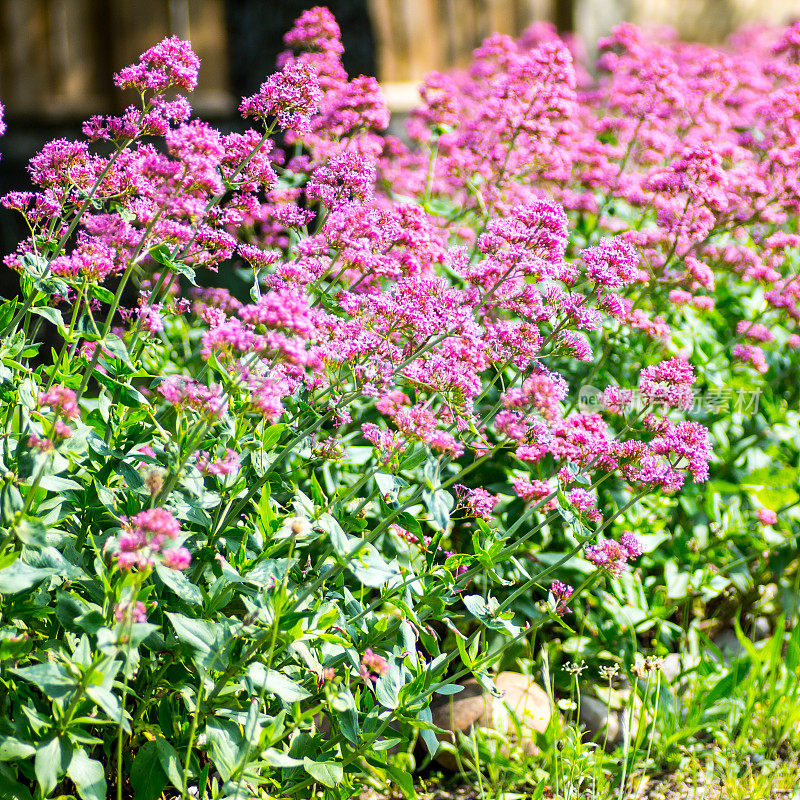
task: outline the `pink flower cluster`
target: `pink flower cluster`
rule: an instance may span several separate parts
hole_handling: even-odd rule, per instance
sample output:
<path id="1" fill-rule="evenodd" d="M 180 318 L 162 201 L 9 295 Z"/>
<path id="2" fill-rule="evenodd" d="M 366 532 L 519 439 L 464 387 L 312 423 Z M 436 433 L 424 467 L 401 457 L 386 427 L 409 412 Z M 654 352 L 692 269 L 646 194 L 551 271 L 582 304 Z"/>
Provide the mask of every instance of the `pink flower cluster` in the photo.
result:
<path id="1" fill-rule="evenodd" d="M 202 450 L 197 456 L 197 468 L 205 475 L 210 475 L 222 478 L 228 475 L 236 474 L 239 469 L 240 455 L 231 449 L 227 449 L 225 455 L 220 458 L 215 459 L 206 452 Z"/>
<path id="2" fill-rule="evenodd" d="M 123 601 L 115 605 L 114 610 L 114 615 L 116 620 L 121 623 L 126 622 L 143 623 L 147 621 L 147 609 L 144 603 L 140 601 L 133 603 Z"/>
<path id="3" fill-rule="evenodd" d="M 547 481 L 539 480 L 535 480 L 531 481 L 527 476 L 519 476 L 511 480 L 512 484 L 516 492 L 521 499 L 526 502 L 539 502 L 550 496 L 555 494 L 555 491 Z M 558 502 L 554 496 L 539 506 L 539 510 L 544 511 L 548 511 L 555 510 L 558 506 Z"/>
<path id="4" fill-rule="evenodd" d="M 386 673 L 388 669 L 388 662 L 384 657 L 374 652 L 371 648 L 367 648 L 364 653 L 361 659 L 359 673 L 366 684 L 371 685 L 377 682 L 378 678 Z"/>
<path id="5" fill-rule="evenodd" d="M 597 498 L 588 491 L 580 488 L 571 489 L 567 494 L 567 499 L 572 507 L 576 509 L 579 513 L 584 514 L 589 521 L 598 522 L 602 521 L 602 513 L 596 508 L 597 502 Z"/>
<path id="6" fill-rule="evenodd" d="M 42 452 L 52 451 L 57 443 L 72 436 L 74 430 L 63 420 L 72 420 L 80 416 L 75 391 L 60 385 L 54 385 L 45 392 L 41 392 L 38 397 L 38 404 L 40 408 L 50 408 L 55 414 L 48 437 L 41 437 L 34 433 L 30 434 L 28 438 L 28 445 Z"/>
<path id="7" fill-rule="evenodd" d="M 312 68 L 304 61 L 291 61 L 279 72 L 269 77 L 261 86 L 258 93 L 243 100 L 240 106 L 241 116 L 275 117 L 281 127 L 299 134 L 310 133 L 310 119 L 317 110 L 322 97 L 317 78 Z"/>
<path id="8" fill-rule="evenodd" d="M 629 568 L 628 561 L 639 557 L 643 552 L 642 545 L 634 533 L 627 531 L 620 537 L 619 541 L 606 540 L 601 544 L 585 547 L 586 558 L 598 568 L 605 571 L 614 578 L 618 577 Z"/>
<path id="9" fill-rule="evenodd" d="M 170 512 L 162 508 L 154 508 L 140 512 L 129 520 L 124 520 L 123 530 L 116 542 L 116 562 L 121 569 L 129 570 L 136 566 L 139 570 L 150 568 L 159 561 L 169 568 L 179 570 L 187 569 L 191 562 L 190 552 L 183 546 L 166 546 L 168 542 L 176 540 L 180 534 L 180 525 Z"/>
<path id="10" fill-rule="evenodd" d="M 554 580 L 550 587 L 550 591 L 555 598 L 557 603 L 556 608 L 556 612 L 559 616 L 563 616 L 568 611 L 567 603 L 574 593 L 574 589 L 571 585 L 565 584 L 559 580 Z"/>
<path id="11" fill-rule="evenodd" d="M 459 500 L 459 506 L 464 509 L 468 516 L 483 519 L 490 519 L 494 508 L 499 501 L 498 497 L 481 488 L 474 488 L 472 489 L 461 484 L 456 484 L 455 487 Z"/>
<path id="12" fill-rule="evenodd" d="M 688 409 L 694 404 L 694 394 L 692 389 L 695 379 L 692 367 L 685 359 L 677 357 L 646 368 L 641 371 L 639 381 L 639 388 L 643 397 L 653 404 L 662 404 L 669 407 Z"/>
<path id="13" fill-rule="evenodd" d="M 179 376 L 169 376 L 159 384 L 158 390 L 165 400 L 177 409 L 186 410 L 192 410 L 211 418 L 221 416 L 227 407 L 227 401 L 221 386 L 215 385 L 208 387 L 191 378 Z"/>
<path id="14" fill-rule="evenodd" d="M 756 511 L 756 515 L 763 526 L 771 526 L 777 524 L 777 513 L 769 509 L 761 508 Z"/>
<path id="15" fill-rule="evenodd" d="M 74 419 L 78 417 L 79 411 L 76 400 L 76 395 L 74 391 L 63 386 L 55 385 L 45 392 L 39 393 L 38 402 L 40 407 L 48 406 L 60 416 L 66 419 Z"/>
<path id="16" fill-rule="evenodd" d="M 203 373 L 162 376 L 154 398 L 213 427 L 231 411 L 257 426 L 312 408 L 325 418 L 309 448 L 316 458 L 339 458 L 345 441 L 371 444 L 388 470 L 401 469 L 401 453 L 419 448 L 443 463 L 483 456 L 496 449 L 514 465 L 513 488 L 522 501 L 553 511 L 555 476 L 571 508 L 592 523 L 604 519 L 595 494 L 577 486 L 579 475 L 612 474 L 638 491 L 670 492 L 708 477 L 711 448 L 705 427 L 682 418 L 693 407 L 696 375 L 676 334 L 682 317 L 707 313 L 721 285 L 758 285 L 767 317 L 739 321 L 730 357 L 762 373 L 768 368 L 764 349 L 800 339 L 788 330 L 800 321 L 800 292 L 785 252 L 800 245 L 787 222 L 800 211 L 793 87 L 799 74 L 789 51 L 746 43 L 743 56 L 649 37 L 631 26 L 620 26 L 602 46 L 597 80 L 576 63 L 577 50 L 548 29 L 535 26 L 518 41 L 499 35 L 485 40 L 465 72 L 428 76 L 409 125 L 410 145 L 383 134 L 389 115 L 375 80 L 345 74 L 338 26 L 328 11 L 316 7 L 303 13 L 288 34 L 277 72 L 239 107 L 256 128 L 228 135 L 190 116 L 185 93 L 196 85 L 198 62 L 187 42 L 168 38 L 117 75 L 118 86 L 140 92 L 142 105 L 86 124 L 87 137 L 114 140 L 114 153 L 97 152 L 84 141 L 55 140 L 33 158 L 28 169 L 37 191 L 8 194 L 2 202 L 24 214 L 32 232 L 6 264 L 29 275 L 46 268 L 60 281 L 59 301 L 78 313 L 108 294 L 96 287 L 124 275 L 140 281 L 139 306 L 121 311 L 123 340 L 141 342 L 157 357 L 164 339 L 196 342 Z M 167 511 L 155 509 L 135 516 L 120 539 L 119 562 L 127 568 L 148 565 L 179 529 Z M 610 372 L 602 413 L 579 413 L 573 382 L 591 371 L 591 361 Z M 251 300 L 242 301 L 220 287 L 185 289 L 221 266 L 248 276 Z M 480 520 L 503 512 L 488 490 L 457 487 L 461 508 Z M 625 537 L 586 552 L 617 575 L 637 548 Z M 237 471 L 238 454 L 197 453 L 199 471 L 222 478 Z M 69 397 L 52 389 L 41 402 L 68 419 Z M 634 417 L 631 378 L 637 370 L 648 417 Z M 174 565 L 189 561 L 181 548 L 167 548 L 160 557 Z"/>
<path id="17" fill-rule="evenodd" d="M 588 230 L 584 254 L 587 276 L 603 295 L 599 300 L 614 316 L 651 337 L 665 341 L 687 306 L 703 313 L 714 307 L 713 291 L 720 275 L 762 287 L 772 330 L 779 323 L 792 331 L 800 320 L 800 292 L 789 253 L 799 242 L 786 223 L 800 211 L 800 195 L 791 166 L 795 156 L 798 65 L 796 59 L 797 24 L 783 31 L 743 31 L 722 48 L 684 43 L 663 30 L 650 34 L 624 23 L 600 43 L 599 78 L 593 80 L 575 59 L 584 55 L 575 41 L 560 41 L 552 28 L 536 24 L 516 42 L 501 36 L 490 37 L 477 51 L 468 71 L 427 77 L 422 89 L 422 106 L 413 115 L 408 129 L 415 145 L 437 146 L 433 175 L 429 177 L 426 148 L 396 144 L 382 166 L 394 187 L 403 186 L 408 194 L 452 197 L 459 208 L 488 207 L 502 212 L 534 197 L 559 200 Z M 637 286 L 646 283 L 677 306 L 662 315 Z M 761 373 L 769 367 L 761 354 L 743 346 L 733 356 Z M 636 259 L 607 251 L 602 239 L 610 234 L 636 251 Z M 479 246 L 484 253 L 498 226 L 490 222 Z M 763 329 L 755 328 L 751 337 L 781 345 L 781 337 L 762 339 Z M 537 126 L 550 134 L 531 141 L 527 133 Z M 517 85 L 524 74 L 529 85 Z"/>
<path id="18" fill-rule="evenodd" d="M 141 93 L 148 92 L 162 92 L 171 87 L 178 87 L 191 92 L 196 86 L 200 62 L 192 50 L 190 43 L 173 36 L 164 40 L 141 55 L 139 62 L 123 69 L 115 76 L 114 81 L 119 88 L 124 89 L 132 88 Z"/>

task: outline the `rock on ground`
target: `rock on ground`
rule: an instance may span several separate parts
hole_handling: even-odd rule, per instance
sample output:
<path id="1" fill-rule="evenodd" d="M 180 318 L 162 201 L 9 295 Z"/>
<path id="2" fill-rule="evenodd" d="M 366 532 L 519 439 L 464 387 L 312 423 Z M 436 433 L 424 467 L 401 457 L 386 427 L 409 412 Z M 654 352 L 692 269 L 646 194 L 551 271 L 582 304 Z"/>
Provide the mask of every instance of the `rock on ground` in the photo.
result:
<path id="1" fill-rule="evenodd" d="M 551 710 L 549 699 L 543 689 L 527 676 L 514 672 L 501 672 L 493 681 L 503 697 L 495 697 L 483 689 L 474 678 L 463 682 L 464 689 L 460 693 L 449 696 L 431 706 L 433 723 L 447 732 L 438 735 L 439 741 L 449 741 L 457 745 L 457 733 L 469 733 L 474 726 L 513 734 L 515 730 L 513 716 L 519 721 L 523 738 L 521 744 L 527 753 L 536 753 L 535 732 L 543 732 L 550 720 Z M 436 758 L 438 763 L 448 769 L 457 770 L 457 764 L 452 752 L 440 752 Z"/>

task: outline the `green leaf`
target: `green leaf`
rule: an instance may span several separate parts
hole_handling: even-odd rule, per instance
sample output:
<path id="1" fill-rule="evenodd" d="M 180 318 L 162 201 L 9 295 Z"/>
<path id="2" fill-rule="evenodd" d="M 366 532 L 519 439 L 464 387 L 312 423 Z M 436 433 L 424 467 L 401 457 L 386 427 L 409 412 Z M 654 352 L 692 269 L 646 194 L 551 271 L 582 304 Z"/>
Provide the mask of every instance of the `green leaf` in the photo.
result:
<path id="1" fill-rule="evenodd" d="M 276 670 L 266 668 L 261 664 L 256 662 L 250 665 L 247 673 L 250 680 L 256 687 L 261 688 L 289 702 L 304 700 L 310 696 L 310 692 L 296 682 Z"/>
<path id="2" fill-rule="evenodd" d="M 403 684 L 401 679 L 399 670 L 396 666 L 392 665 L 385 674 L 380 677 L 375 686 L 376 697 L 379 703 L 386 708 L 393 709 L 397 709 L 399 700 L 398 697 Z"/>
<path id="3" fill-rule="evenodd" d="M 513 617 L 513 612 L 506 612 L 499 614 L 497 610 L 499 605 L 496 599 L 491 597 L 486 600 L 479 595 L 467 595 L 462 598 L 464 604 L 468 611 L 483 622 L 486 627 L 496 630 L 504 630 L 514 636 L 518 634 L 520 629 L 510 621 Z"/>
<path id="4" fill-rule="evenodd" d="M 392 502 L 397 502 L 399 491 L 403 488 L 407 486 L 407 482 L 400 478 L 390 474 L 378 472 L 374 475 L 374 479 L 381 494 L 386 498 Z"/>
<path id="5" fill-rule="evenodd" d="M 100 686 L 93 685 L 87 688 L 86 692 L 88 697 L 94 702 L 103 710 L 110 720 L 119 723 L 122 712 L 122 708 L 116 696 L 110 691 Z M 127 718 L 123 715 L 122 720 L 122 727 L 125 732 L 130 732 L 130 725 Z"/>
<path id="6" fill-rule="evenodd" d="M 64 578 L 72 580 L 82 580 L 87 578 L 86 574 L 82 569 L 71 562 L 56 548 L 51 546 L 29 550 L 26 554 L 26 559 L 32 567 L 40 569 L 52 569 L 59 575 Z"/>
<path id="7" fill-rule="evenodd" d="M 420 735 L 431 757 L 434 758 L 438 751 L 440 744 L 432 729 L 433 723 L 432 713 L 429 706 L 425 706 L 418 712 L 418 718 L 424 725 L 420 726 Z"/>
<path id="8" fill-rule="evenodd" d="M 4 800 L 33 800 L 32 796 L 27 788 L 14 780 L 9 776 L 5 774 L 0 769 L 0 776 L 4 780 L 3 787 L 5 793 Z"/>
<path id="9" fill-rule="evenodd" d="M 174 628 L 178 639 L 192 648 L 194 652 L 193 660 L 196 665 L 205 669 L 223 669 L 229 664 L 229 652 L 231 644 L 230 625 L 191 618 L 177 613 L 167 612 L 168 617 Z"/>
<path id="10" fill-rule="evenodd" d="M 121 338 L 114 335 L 110 335 L 100 343 L 113 357 L 122 361 L 131 371 L 135 368 L 130 358 L 127 347 Z"/>
<path id="11" fill-rule="evenodd" d="M 275 423 L 266 428 L 264 432 L 262 442 L 261 444 L 262 450 L 267 451 L 271 449 L 276 445 L 287 426 L 287 423 Z"/>
<path id="12" fill-rule="evenodd" d="M 59 332 L 63 335 L 67 335 L 67 329 L 64 323 L 61 313 L 57 309 L 47 306 L 42 306 L 40 307 L 34 307 L 30 308 L 30 312 L 39 316 L 47 320 L 56 326 Z"/>
<path id="13" fill-rule="evenodd" d="M 114 294 L 106 288 L 91 283 L 88 288 L 90 294 L 102 302 L 109 304 L 113 304 L 114 300 Z"/>
<path id="14" fill-rule="evenodd" d="M 171 252 L 168 246 L 163 242 L 148 249 L 148 253 L 153 260 L 162 265 L 169 266 L 172 261 Z"/>
<path id="15" fill-rule="evenodd" d="M 715 703 L 724 698 L 729 698 L 733 697 L 735 689 L 747 678 L 750 670 L 746 668 L 740 667 L 728 672 L 708 691 L 704 695 L 702 699 L 704 707 L 710 710 Z"/>
<path id="16" fill-rule="evenodd" d="M 759 502 L 767 508 L 774 511 L 780 510 L 782 506 L 794 504 L 798 499 L 798 494 L 790 488 L 784 487 L 782 488 L 763 488 L 756 492 L 755 495 Z"/>
<path id="17" fill-rule="evenodd" d="M 238 728 L 232 721 L 217 718 L 214 722 L 209 722 L 206 727 L 206 738 L 211 750 L 210 757 L 223 779 L 227 781 L 236 768 L 238 762 L 241 742 L 241 736 Z"/>
<path id="18" fill-rule="evenodd" d="M 166 245 L 162 244 L 148 250 L 151 257 L 158 263 L 166 267 L 172 271 L 187 278 L 192 285 L 196 285 L 195 274 L 194 269 L 189 266 L 173 260 L 171 253 Z"/>
<path id="19" fill-rule="evenodd" d="M 179 755 L 173 746 L 164 737 L 157 737 L 155 741 L 157 753 L 160 765 L 166 774 L 169 780 L 176 789 L 182 790 L 182 783 L 183 771 Z"/>
<path id="20" fill-rule="evenodd" d="M 144 480 L 138 471 L 129 464 L 121 461 L 115 468 L 115 471 L 124 479 L 126 486 L 130 489 L 136 490 L 140 489 L 145 485 Z"/>
<path id="21" fill-rule="evenodd" d="M 11 736 L 7 736 L 0 740 L 0 761 L 11 761 L 28 758 L 36 752 L 36 748 L 32 745 L 26 742 L 21 741 Z"/>
<path id="22" fill-rule="evenodd" d="M 753 470 L 743 476 L 741 480 L 741 485 L 752 488 L 773 487 L 779 488 L 791 486 L 797 479 L 797 470 L 790 468 L 783 468 L 774 473 L 767 467 L 757 469 Z"/>
<path id="23" fill-rule="evenodd" d="M 400 463 L 400 468 L 405 471 L 408 471 L 414 469 L 424 463 L 428 459 L 428 454 L 423 445 L 416 445 L 418 446 L 402 459 Z"/>
<path id="24" fill-rule="evenodd" d="M 12 669 L 13 673 L 34 684 L 50 699 L 58 699 L 63 697 L 77 686 L 77 681 L 60 665 L 53 662 L 48 662 L 20 668 Z"/>
<path id="25" fill-rule="evenodd" d="M 671 599 L 680 599 L 686 596 L 688 588 L 690 576 L 686 571 L 680 571 L 675 560 L 671 559 L 664 564 L 664 579 L 667 591 L 667 597 Z"/>
<path id="26" fill-rule="evenodd" d="M 67 773 L 74 783 L 82 800 L 105 800 L 107 791 L 106 781 L 102 764 L 98 761 L 89 758 L 84 749 L 77 749 L 71 758 Z"/>
<path id="27" fill-rule="evenodd" d="M 441 531 L 446 531 L 450 522 L 450 514 L 454 506 L 454 500 L 451 494 L 441 489 L 437 489 L 434 491 L 423 491 L 422 498 L 431 516 L 431 522 Z"/>
<path id="28" fill-rule="evenodd" d="M 180 571 L 168 568 L 161 564 L 156 564 L 155 569 L 158 578 L 182 600 L 188 603 L 195 605 L 202 606 L 203 600 L 203 596 L 199 587 L 194 584 Z"/>
<path id="29" fill-rule="evenodd" d="M 143 395 L 134 388 L 118 381 L 103 373 L 98 370 L 94 370 L 93 377 L 113 395 L 119 398 L 119 402 L 128 407 L 133 408 L 138 408 L 147 402 Z"/>
<path id="30" fill-rule="evenodd" d="M 436 689 L 435 692 L 436 694 L 445 695 L 451 695 L 456 694 L 464 690 L 464 686 L 457 684 L 447 684 Z"/>
<path id="31" fill-rule="evenodd" d="M 361 554 L 350 561 L 349 568 L 361 583 L 369 587 L 381 587 L 394 577 L 400 574 L 396 561 L 387 562 L 378 550 L 372 544 L 366 544 L 362 550 Z"/>
<path id="32" fill-rule="evenodd" d="M 394 782 L 401 790 L 404 796 L 408 800 L 416 800 L 417 796 L 414 786 L 414 780 L 411 772 L 400 769 L 392 765 L 388 764 L 384 767 Z"/>
<path id="33" fill-rule="evenodd" d="M 318 527 L 324 531 L 329 535 L 331 544 L 336 554 L 342 557 L 347 557 L 354 548 L 358 541 L 358 539 L 347 535 L 333 515 L 327 513 L 320 516 L 317 522 Z"/>
<path id="34" fill-rule="evenodd" d="M 37 569 L 18 558 L 14 563 L 0 571 L 0 594 L 14 594 L 28 589 L 46 579 L 54 575 L 57 571 L 53 569 Z"/>
<path id="35" fill-rule="evenodd" d="M 397 523 L 400 527 L 404 528 L 418 537 L 422 542 L 423 538 L 422 528 L 416 517 L 407 512 L 401 512 L 397 517 Z"/>
<path id="36" fill-rule="evenodd" d="M 215 639 L 215 625 L 211 622 L 187 617 L 178 613 L 166 612 L 180 641 L 188 644 L 200 653 L 208 653 Z"/>
<path id="37" fill-rule="evenodd" d="M 0 305 L 0 331 L 3 331 L 11 321 L 15 313 L 18 302 L 16 297 L 10 300 L 7 300 Z"/>
<path id="38" fill-rule="evenodd" d="M 175 261 L 170 264 L 169 267 L 172 271 L 186 278 L 193 286 L 197 286 L 196 279 L 196 274 L 194 269 L 190 266 L 181 262 Z"/>
<path id="39" fill-rule="evenodd" d="M 322 762 L 312 761 L 309 757 L 304 757 L 303 764 L 305 771 L 318 782 L 329 788 L 334 788 L 343 780 L 343 769 L 342 765 L 334 762 Z"/>
<path id="40" fill-rule="evenodd" d="M 350 696 L 350 701 L 353 705 L 338 713 L 338 720 L 340 728 L 343 734 L 348 740 L 354 744 L 359 744 L 361 733 L 358 718 L 358 714 L 355 708 L 353 698 Z"/>
<path id="41" fill-rule="evenodd" d="M 273 748 L 268 748 L 262 753 L 262 757 L 265 762 L 271 766 L 276 767 L 289 768 L 303 765 L 303 761 Z"/>
<path id="42" fill-rule="evenodd" d="M 132 786 L 134 790 L 134 800 L 158 800 L 167 785 L 168 780 L 160 764 L 156 743 L 148 740 L 137 752 L 132 765 L 130 777 Z"/>
<path id="43" fill-rule="evenodd" d="M 16 525 L 16 532 L 17 536 L 24 544 L 34 547 L 42 547 L 46 545 L 46 540 L 47 528 L 39 519 L 24 518 Z"/>
<path id="44" fill-rule="evenodd" d="M 45 797 L 55 788 L 62 773 L 61 765 L 62 757 L 61 740 L 55 737 L 37 749 L 34 764 L 34 769 L 39 788 Z"/>
<path id="45" fill-rule="evenodd" d="M 83 488 L 80 483 L 70 479 L 55 475 L 45 475 L 40 482 L 40 486 L 46 490 L 61 493 L 67 491 L 79 491 Z"/>

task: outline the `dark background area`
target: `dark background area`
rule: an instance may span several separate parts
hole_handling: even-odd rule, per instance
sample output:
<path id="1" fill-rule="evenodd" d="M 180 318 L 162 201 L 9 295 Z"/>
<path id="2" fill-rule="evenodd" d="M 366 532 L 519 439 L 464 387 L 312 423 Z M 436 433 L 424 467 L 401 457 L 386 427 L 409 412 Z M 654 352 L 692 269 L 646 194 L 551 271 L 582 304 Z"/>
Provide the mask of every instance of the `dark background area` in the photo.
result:
<path id="1" fill-rule="evenodd" d="M 300 0 L 285 0 L 271 4 L 265 12 L 265 4 L 256 0 L 225 0 L 225 19 L 230 47 L 229 55 L 231 86 L 237 97 L 254 93 L 266 76 L 274 70 L 276 57 L 283 49 L 282 38 L 303 10 L 321 4 Z M 376 75 L 375 43 L 370 23 L 366 0 L 334 0 L 324 3 L 334 15 L 341 29 L 344 48 L 343 60 L 344 66 L 350 76 Z"/>
<path id="2" fill-rule="evenodd" d="M 284 49 L 282 37 L 303 10 L 321 4 L 312 0 L 282 0 L 275 2 L 260 0 L 225 0 L 222 33 L 227 42 L 227 64 L 206 63 L 201 50 L 201 81 L 198 95 L 209 82 L 213 88 L 198 99 L 192 97 L 195 113 L 213 122 L 224 132 L 244 129 L 250 125 L 239 117 L 236 108 L 240 97 L 256 92 L 265 78 L 275 70 L 276 57 Z M 115 113 L 132 100 L 112 86 L 112 74 L 125 64 L 135 60 L 136 53 L 123 62 L 110 51 L 108 38 L 98 35 L 92 37 L 93 48 L 84 61 L 89 74 L 85 83 L 109 92 L 105 95 L 87 91 L 85 110 L 53 102 L 53 107 L 36 108 L 23 102 L 11 103 L 6 108 L 7 133 L 0 140 L 0 195 L 15 190 L 33 190 L 26 168 L 28 161 L 46 142 L 56 138 L 76 139 L 81 137 L 81 122 L 92 113 Z M 366 0 L 330 0 L 326 4 L 334 14 L 341 28 L 344 47 L 344 65 L 349 75 L 376 74 L 375 45 L 370 24 Z M 11 0 L 0 0 L 0 21 L 4 22 L 0 47 L 21 35 L 53 37 L 53 15 L 46 17 L 46 29 L 31 28 L 31 17 L 14 16 L 4 4 Z M 3 255 L 13 251 L 28 231 L 20 215 L 0 207 L 0 246 Z M 100 30 L 108 22 L 99 15 L 106 0 L 89 0 L 84 4 L 85 18 L 71 21 L 90 31 Z M 0 265 L 0 296 L 9 297 L 18 290 L 17 275 Z M 13 95 L 14 65 L 9 63 L 8 48 L 4 48 L 7 69 L 0 96 L 1 103 L 6 90 Z M 50 53 L 42 71 L 57 78 L 58 60 Z M 220 98 L 215 86 L 225 84 L 228 96 Z M 182 34 L 175 20 L 166 18 L 176 35 Z M 15 23 L 28 23 L 22 35 L 13 29 Z M 141 49 L 156 43 L 156 38 Z"/>
<path id="3" fill-rule="evenodd" d="M 345 69 L 352 78 L 360 74 L 376 75 L 385 87 L 387 99 L 397 121 L 414 101 L 416 83 L 429 71 L 467 65 L 472 50 L 494 30 L 517 36 L 534 20 L 550 20 L 560 31 L 574 31 L 587 42 L 594 42 L 623 18 L 638 24 L 672 24 L 683 38 L 720 42 L 733 30 L 758 16 L 781 25 L 800 17 L 800 0 L 777 0 L 758 6 L 750 0 L 672 0 L 668 4 L 637 0 L 293 0 L 0 0 L 0 101 L 6 106 L 7 133 L 0 140 L 0 193 L 31 188 L 26 170 L 27 160 L 52 138 L 79 139 L 81 122 L 93 114 L 116 114 L 135 99 L 115 89 L 111 76 L 165 36 L 173 34 L 190 39 L 201 60 L 200 81 L 191 99 L 196 116 L 209 120 L 225 132 L 246 127 L 236 111 L 240 97 L 254 93 L 274 69 L 276 56 L 283 48 L 282 37 L 303 10 L 321 4 L 332 10 L 342 31 Z M 14 250 L 28 229 L 18 215 L 0 208 L 0 248 L 3 254 Z M 0 266 L 0 296 L 13 292 L 17 277 Z"/>

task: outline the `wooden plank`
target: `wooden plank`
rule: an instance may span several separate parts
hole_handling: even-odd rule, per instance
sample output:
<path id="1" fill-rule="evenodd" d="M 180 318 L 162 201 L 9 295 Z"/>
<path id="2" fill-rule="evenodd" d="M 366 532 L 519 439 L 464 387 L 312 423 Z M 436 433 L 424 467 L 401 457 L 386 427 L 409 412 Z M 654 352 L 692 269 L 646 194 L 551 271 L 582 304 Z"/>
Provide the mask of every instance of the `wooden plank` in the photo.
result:
<path id="1" fill-rule="evenodd" d="M 47 22 L 44 5 L 41 0 L 6 0 L 0 5 L 2 32 L 2 60 L 3 66 L 0 87 L 0 94 L 9 114 L 34 114 L 41 110 L 41 106 L 48 82 L 47 45 Z"/>
<path id="2" fill-rule="evenodd" d="M 442 39 L 444 65 L 448 66 L 456 63 L 459 52 L 459 46 L 456 34 L 456 0 L 440 0 L 439 4 L 437 22 L 443 32 Z"/>
<path id="3" fill-rule="evenodd" d="M 179 25 L 186 25 L 185 38 L 189 38 L 202 63 L 197 88 L 192 97 L 192 103 L 199 113 L 222 114 L 236 109 L 237 102 L 230 90 L 230 74 L 228 54 L 227 28 L 225 24 L 223 0 L 170 0 L 174 27 L 171 32 L 181 36 Z"/>
<path id="4" fill-rule="evenodd" d="M 446 69 L 466 66 L 471 60 L 473 51 L 488 36 L 496 32 L 518 37 L 534 20 L 551 18 L 551 4 L 562 0 L 369 0 L 369 12 L 377 44 L 378 77 L 383 82 L 405 82 L 418 80 L 430 69 Z"/>
<path id="5" fill-rule="evenodd" d="M 467 65 L 471 59 L 472 52 L 480 42 L 480 38 L 478 34 L 478 16 L 475 3 L 471 0 L 466 2 L 455 0 L 448 10 L 448 35 L 452 37 L 452 57 L 447 65 L 448 69 L 455 66 L 462 67 Z"/>
<path id="6" fill-rule="evenodd" d="M 174 35 L 190 40 L 201 62 L 198 86 L 191 98 L 193 106 L 200 113 L 226 113 L 235 108 L 235 101 L 229 89 L 228 47 L 224 14 L 223 0 L 156 0 L 146 3 L 132 3 L 125 0 L 112 0 L 109 17 L 114 43 L 114 71 L 137 60 L 140 54 L 167 36 Z"/>
<path id="7" fill-rule="evenodd" d="M 407 80 L 420 80 L 425 73 L 435 68 L 437 55 L 434 46 L 437 38 L 435 22 L 427 18 L 426 12 L 432 7 L 424 0 L 407 0 L 400 4 L 400 13 L 398 17 L 398 29 L 403 31 L 405 42 L 405 49 L 407 60 Z"/>
<path id="8" fill-rule="evenodd" d="M 381 82 L 391 82 L 401 80 L 401 71 L 398 61 L 398 48 L 394 36 L 394 26 L 392 20 L 392 0 L 368 0 L 368 10 L 377 49 L 376 59 L 378 78 Z"/>
<path id="9" fill-rule="evenodd" d="M 553 0 L 552 12 L 553 16 L 553 21 L 559 32 L 569 32 L 574 30 L 575 21 L 574 8 L 574 0 Z"/>
<path id="10" fill-rule="evenodd" d="M 517 36 L 521 32 L 516 23 L 515 12 L 515 5 L 514 0 L 480 0 L 485 4 L 486 26 L 484 30 L 489 31 L 483 35 L 485 36 L 495 32 L 513 36 Z"/>
<path id="11" fill-rule="evenodd" d="M 111 75 L 100 75 L 99 67 L 105 63 L 98 45 L 101 34 L 96 27 L 95 8 L 92 0 L 48 0 L 48 30 L 49 70 L 45 112 L 51 117 L 84 117 L 107 109 L 112 88 Z"/>
<path id="12" fill-rule="evenodd" d="M 164 37 L 169 28 L 167 0 L 153 0 L 147 3 L 127 2 L 123 0 L 107 0 L 108 36 L 112 61 L 111 68 L 114 73 L 128 65 L 137 61 L 140 54 Z M 114 92 L 115 106 L 120 109 L 136 101 L 133 91 L 122 93 Z"/>

